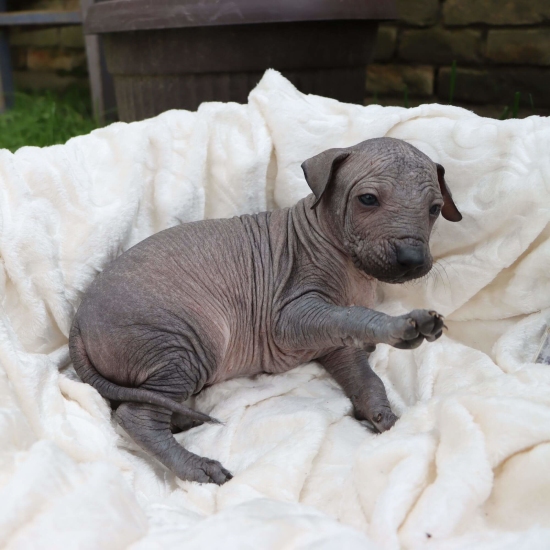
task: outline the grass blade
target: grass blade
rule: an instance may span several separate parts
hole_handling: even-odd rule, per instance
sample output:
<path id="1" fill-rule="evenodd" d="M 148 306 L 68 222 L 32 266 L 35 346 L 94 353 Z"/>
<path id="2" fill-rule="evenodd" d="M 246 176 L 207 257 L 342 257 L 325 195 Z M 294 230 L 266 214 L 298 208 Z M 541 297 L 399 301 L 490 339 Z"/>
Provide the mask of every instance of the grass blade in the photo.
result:
<path id="1" fill-rule="evenodd" d="M 517 118 L 519 107 L 521 94 L 520 92 L 516 92 L 514 96 L 514 99 L 512 111 L 512 118 Z"/>
<path id="2" fill-rule="evenodd" d="M 454 96 L 456 84 L 456 69 L 457 65 L 456 60 L 453 60 L 451 68 L 450 81 L 449 103 L 451 106 L 453 103 Z"/>
<path id="3" fill-rule="evenodd" d="M 508 118 L 509 110 L 509 106 L 506 106 L 503 111 L 499 119 L 501 120 L 505 120 Z"/>

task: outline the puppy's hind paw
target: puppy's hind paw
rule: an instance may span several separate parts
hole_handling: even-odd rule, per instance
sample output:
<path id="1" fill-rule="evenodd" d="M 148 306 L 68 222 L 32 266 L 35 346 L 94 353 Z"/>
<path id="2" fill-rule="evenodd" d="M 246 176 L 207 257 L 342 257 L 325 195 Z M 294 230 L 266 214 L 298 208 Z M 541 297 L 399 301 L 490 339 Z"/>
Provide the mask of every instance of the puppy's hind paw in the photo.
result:
<path id="1" fill-rule="evenodd" d="M 191 481 L 195 481 L 199 483 L 214 483 L 218 485 L 221 485 L 233 478 L 233 475 L 217 461 L 199 456 L 199 460 L 195 460 L 194 462 L 187 472 L 184 479 Z"/>
<path id="2" fill-rule="evenodd" d="M 384 409 L 377 413 L 372 416 L 371 421 L 378 431 L 380 433 L 388 430 L 393 427 L 396 422 L 397 422 L 398 418 L 391 410 Z"/>

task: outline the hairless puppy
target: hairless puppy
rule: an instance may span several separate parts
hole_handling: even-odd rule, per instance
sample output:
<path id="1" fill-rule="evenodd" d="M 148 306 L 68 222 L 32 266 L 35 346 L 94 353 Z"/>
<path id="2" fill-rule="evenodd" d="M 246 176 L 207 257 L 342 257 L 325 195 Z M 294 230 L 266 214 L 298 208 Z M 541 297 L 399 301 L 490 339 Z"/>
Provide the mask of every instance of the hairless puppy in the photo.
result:
<path id="1" fill-rule="evenodd" d="M 233 477 L 219 462 L 192 454 L 178 443 L 172 433 L 215 420 L 182 404 L 188 397 L 219 381 L 262 373 L 281 373 L 315 359 L 331 374 L 351 400 L 356 418 L 369 420 L 380 432 L 391 428 L 397 419 L 391 410 L 382 381 L 369 367 L 368 356 L 380 342 L 402 349 L 412 349 L 441 336 L 443 318 L 434 311 L 416 310 L 402 316 L 391 316 L 372 310 L 375 280 L 399 284 L 428 274 L 433 264 L 428 239 L 438 214 L 453 222 L 461 219 L 444 179 L 444 169 L 414 147 L 398 139 L 382 138 L 368 140 L 352 147 L 328 150 L 302 163 L 305 177 L 313 193 L 290 208 L 253 215 L 188 223 L 159 232 L 125 252 L 98 276 L 82 299 L 70 333 L 70 356 L 81 379 L 95 387 L 116 408 L 115 417 L 128 434 L 181 479 L 221 484 Z"/>

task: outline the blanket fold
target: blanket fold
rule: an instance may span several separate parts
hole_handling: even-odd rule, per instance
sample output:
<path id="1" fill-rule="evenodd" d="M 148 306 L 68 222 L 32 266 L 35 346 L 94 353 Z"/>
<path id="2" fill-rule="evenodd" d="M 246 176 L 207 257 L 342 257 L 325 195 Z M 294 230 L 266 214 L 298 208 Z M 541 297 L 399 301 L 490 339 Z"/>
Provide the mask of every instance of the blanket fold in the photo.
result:
<path id="1" fill-rule="evenodd" d="M 369 549 L 391 550 L 436 547 L 440 549 L 547 549 L 550 542 L 550 366 L 534 364 L 540 340 L 550 321 L 550 120 L 533 116 L 523 120 L 494 121 L 453 106 L 425 105 L 413 109 L 351 105 L 320 97 L 303 95 L 277 72 L 269 70 L 250 95 L 248 105 L 204 103 L 197 112 L 170 111 L 147 121 L 115 124 L 50 148 L 24 147 L 14 154 L 0 150 L 0 544 L 7 549 L 46 548 L 112 549 L 215 548 L 223 541 L 224 548 Z M 446 314 L 449 331 L 439 340 L 410 352 L 379 345 L 370 360 L 386 386 L 391 404 L 400 419 L 391 431 L 377 436 L 351 417 L 351 405 L 335 382 L 314 363 L 282 375 L 232 380 L 209 388 L 194 398 L 196 408 L 224 421 L 225 426 L 205 425 L 176 436 L 189 450 L 221 461 L 236 477 L 221 487 L 180 481 L 139 449 L 111 419 L 109 407 L 94 389 L 80 382 L 69 364 L 66 338 L 81 296 L 98 272 L 122 252 L 153 233 L 179 223 L 289 207 L 309 192 L 299 164 L 320 151 L 383 136 L 405 139 L 445 167 L 446 178 L 464 218 L 458 225 L 437 221 L 433 236 L 434 271 L 422 280 L 400 286 L 379 284 L 380 310 L 396 315 L 421 306 Z"/>

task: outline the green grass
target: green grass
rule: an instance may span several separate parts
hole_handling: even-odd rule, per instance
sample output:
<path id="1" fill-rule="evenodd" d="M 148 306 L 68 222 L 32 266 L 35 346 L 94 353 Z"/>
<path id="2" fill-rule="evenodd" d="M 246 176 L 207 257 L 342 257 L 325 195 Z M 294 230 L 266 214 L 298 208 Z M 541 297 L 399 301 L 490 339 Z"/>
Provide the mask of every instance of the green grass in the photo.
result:
<path id="1" fill-rule="evenodd" d="M 519 106 L 520 108 L 521 92 L 515 92 L 512 107 L 508 106 L 505 107 L 503 112 L 499 120 L 504 120 L 508 119 L 511 113 L 511 118 L 518 118 Z M 528 94 L 530 102 L 532 112 L 534 113 L 534 105 L 533 101 L 532 94 Z"/>
<path id="2" fill-rule="evenodd" d="M 404 106 L 405 108 L 409 108 L 409 102 L 408 91 L 408 87 L 405 83 L 404 90 Z"/>
<path id="3" fill-rule="evenodd" d="M 31 145 L 36 146 L 46 146 L 63 143 L 72 137 L 88 133 L 99 126 L 92 116 L 91 102 L 89 95 L 79 88 L 71 88 L 61 93 L 49 91 L 40 92 L 16 93 L 14 108 L 0 115 L 0 148 L 6 148 L 13 152 L 23 146 Z"/>
<path id="4" fill-rule="evenodd" d="M 456 60 L 453 60 L 451 68 L 450 83 L 449 100 L 449 104 L 452 105 L 453 103 L 454 96 L 456 85 L 456 71 L 457 65 Z"/>
<path id="5" fill-rule="evenodd" d="M 512 110 L 512 118 L 517 118 L 519 109 L 520 100 L 521 96 L 520 92 L 516 92 L 514 96 L 514 100 Z"/>

